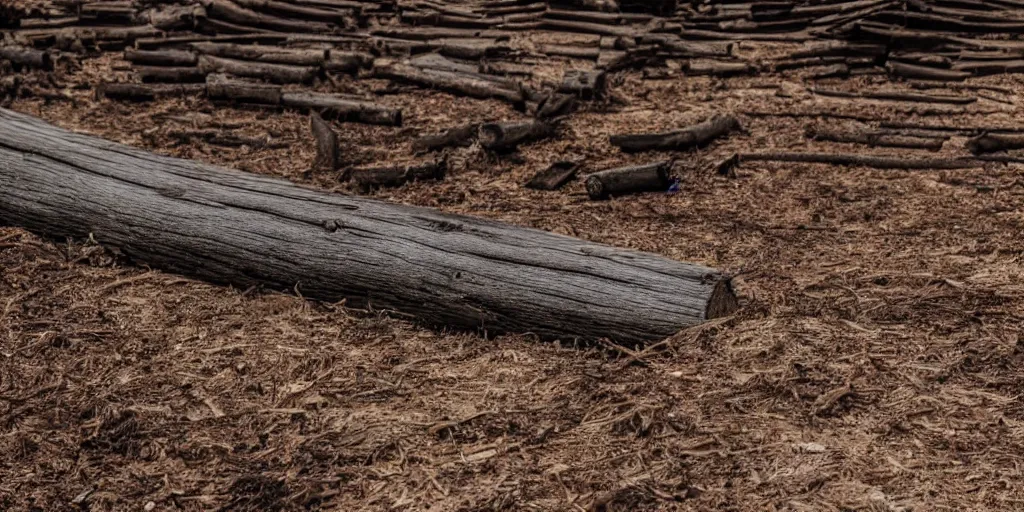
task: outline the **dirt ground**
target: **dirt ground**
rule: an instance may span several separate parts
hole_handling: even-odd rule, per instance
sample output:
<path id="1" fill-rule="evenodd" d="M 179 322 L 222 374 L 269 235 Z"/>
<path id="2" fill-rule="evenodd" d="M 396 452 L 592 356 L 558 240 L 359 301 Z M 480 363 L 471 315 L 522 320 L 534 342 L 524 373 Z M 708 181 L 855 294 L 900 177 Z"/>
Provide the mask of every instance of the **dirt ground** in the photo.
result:
<path id="1" fill-rule="evenodd" d="M 608 133 L 667 129 L 699 121 L 716 112 L 841 112 L 959 126 L 1016 124 L 1024 96 L 1012 94 L 948 109 L 815 96 L 803 90 L 780 98 L 777 84 L 806 82 L 801 74 L 728 79 L 643 80 L 640 70 L 615 75 L 616 102 L 589 105 L 568 120 L 558 139 L 525 147 L 520 160 L 488 156 L 473 148 L 454 151 L 448 179 L 373 193 L 379 199 L 483 216 L 728 270 L 736 275 L 743 308 L 735 315 L 682 332 L 636 357 L 604 347 L 577 347 L 511 335 L 488 340 L 472 334 L 431 331 L 377 312 L 362 312 L 287 295 L 214 286 L 134 265 L 89 242 L 46 241 L 13 227 L 0 229 L 0 510 L 95 510 L 735 510 L 1023 510 L 1024 419 L 1021 323 L 1024 318 L 1024 173 L 1018 164 L 959 171 L 892 171 L 803 164 L 744 163 L 734 180 L 711 173 L 710 164 L 734 151 L 813 150 L 928 156 L 927 151 L 870 149 L 805 140 L 804 128 L 836 120 L 741 115 L 745 131 L 694 154 L 682 154 L 680 191 L 589 202 L 579 182 L 555 192 L 530 191 L 521 185 L 556 157 L 583 158 L 587 171 L 657 159 L 670 154 L 623 155 L 607 143 Z M 167 154 L 206 161 L 354 194 L 332 174 L 309 172 L 314 150 L 304 115 L 213 106 L 201 98 L 136 105 L 93 100 L 90 89 L 67 89 L 74 102 L 19 99 L 11 107 L 65 127 Z M 403 129 L 338 124 L 347 164 L 408 160 L 413 137 L 465 122 L 522 116 L 504 104 L 406 88 L 377 100 L 406 109 Z M 275 150 L 176 144 L 163 129 L 226 126 L 288 143 Z M 92 83 L 123 73 L 123 61 L 106 56 L 67 76 L 69 83 Z M 817 84 L 850 91 L 907 87 L 874 75 Z M 371 93 L 385 82 L 344 79 L 333 90 Z M 990 77 L 983 81 L 1024 92 L 1020 76 Z M 964 154 L 964 138 L 951 139 L 942 154 Z"/>

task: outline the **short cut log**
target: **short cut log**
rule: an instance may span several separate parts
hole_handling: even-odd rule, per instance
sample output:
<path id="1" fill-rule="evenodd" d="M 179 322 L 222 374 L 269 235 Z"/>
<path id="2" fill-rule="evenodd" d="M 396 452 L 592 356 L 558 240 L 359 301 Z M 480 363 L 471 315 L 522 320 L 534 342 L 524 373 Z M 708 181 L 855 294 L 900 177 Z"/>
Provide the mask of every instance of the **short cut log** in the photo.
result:
<path id="1" fill-rule="evenodd" d="M 738 307 L 727 277 L 711 268 L 493 221 L 311 190 L 280 180 L 150 153 L 90 136 L 72 133 L 23 114 L 0 108 L 0 223 L 22 227 L 51 238 L 91 238 L 120 250 L 135 262 L 217 283 L 299 291 L 307 298 L 330 301 L 346 300 L 349 306 L 397 312 L 426 324 L 458 330 L 479 330 L 485 333 L 531 333 L 542 339 L 610 340 L 630 345 L 662 339 L 688 326 L 732 313 Z"/>
<path id="2" fill-rule="evenodd" d="M 610 143 L 627 152 L 649 151 L 656 150 L 678 150 L 698 148 L 707 144 L 713 140 L 740 128 L 739 121 L 732 115 L 717 115 L 707 121 L 679 130 L 661 133 L 647 134 L 636 134 L 614 135 L 610 136 Z"/>

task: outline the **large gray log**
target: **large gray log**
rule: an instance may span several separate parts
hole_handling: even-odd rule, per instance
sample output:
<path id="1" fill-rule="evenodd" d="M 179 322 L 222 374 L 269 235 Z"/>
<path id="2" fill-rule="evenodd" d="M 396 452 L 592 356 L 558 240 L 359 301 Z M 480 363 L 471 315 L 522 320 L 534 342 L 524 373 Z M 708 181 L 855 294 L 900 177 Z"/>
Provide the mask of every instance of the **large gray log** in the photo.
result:
<path id="1" fill-rule="evenodd" d="M 648 134 L 627 134 L 610 136 L 610 143 L 627 152 L 659 150 L 674 150 L 691 149 L 703 146 L 713 140 L 740 128 L 738 120 L 733 115 L 716 115 L 707 121 L 679 130 L 668 132 Z"/>
<path id="2" fill-rule="evenodd" d="M 141 263 L 219 283 L 300 291 L 305 297 L 333 301 L 345 299 L 350 306 L 397 311 L 428 324 L 458 329 L 479 329 L 487 333 L 526 332 L 547 339 L 609 339 L 623 343 L 640 343 L 660 339 L 684 327 L 731 313 L 737 305 L 727 278 L 713 269 L 493 221 L 311 190 L 275 179 L 159 155 L 60 129 L 26 115 L 0 108 L 0 223 L 19 226 L 52 237 L 90 238 L 120 249 L 125 255 Z"/>

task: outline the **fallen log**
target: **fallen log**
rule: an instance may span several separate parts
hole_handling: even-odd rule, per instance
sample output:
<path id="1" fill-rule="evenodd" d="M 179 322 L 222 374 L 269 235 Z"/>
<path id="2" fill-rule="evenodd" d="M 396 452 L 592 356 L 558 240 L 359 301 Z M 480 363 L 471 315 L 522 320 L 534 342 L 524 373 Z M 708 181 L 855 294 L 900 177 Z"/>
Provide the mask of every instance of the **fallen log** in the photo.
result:
<path id="1" fill-rule="evenodd" d="M 127 48 L 124 53 L 124 59 L 136 65 L 149 66 L 160 66 L 191 67 L 196 66 L 198 62 L 198 56 L 191 52 L 179 50 L 160 50 L 152 51 Z"/>
<path id="2" fill-rule="evenodd" d="M 350 307 L 397 311 L 430 325 L 495 333 L 530 332 L 543 339 L 606 339 L 625 344 L 659 340 L 687 326 L 732 313 L 737 305 L 727 278 L 717 270 L 530 229 L 436 211 L 314 191 L 279 180 L 150 153 L 89 136 L 73 134 L 26 115 L 0 109 L 0 221 L 55 238 L 91 238 L 122 251 L 130 259 L 153 267 L 243 288 L 254 286 L 300 291 L 305 298 L 331 301 L 346 300 Z"/>
<path id="3" fill-rule="evenodd" d="M 821 128 L 810 128 L 805 133 L 806 137 L 814 140 L 862 144 L 870 146 L 911 148 L 918 149 L 926 149 L 932 151 L 940 151 L 946 139 L 934 137 L 921 137 L 881 131 L 844 130 Z"/>
<path id="4" fill-rule="evenodd" d="M 216 73 L 222 73 L 241 77 L 262 79 L 277 84 L 284 84 L 297 83 L 306 84 L 311 83 L 318 74 L 319 70 L 315 67 L 297 66 L 259 62 L 246 61 L 216 57 L 208 55 L 202 55 L 199 59 L 199 67 L 205 74 Z"/>
<path id="5" fill-rule="evenodd" d="M 585 185 L 589 198 L 593 200 L 603 200 L 615 196 L 619 196 L 643 192 L 666 192 L 670 185 L 670 173 L 673 166 L 673 161 L 664 161 L 644 165 L 624 167 L 602 171 L 588 175 L 585 181 Z"/>
<path id="6" fill-rule="evenodd" d="M 287 107 L 308 111 L 315 111 L 327 118 L 343 121 L 353 121 L 368 124 L 391 126 L 402 126 L 402 111 L 374 103 L 341 97 L 329 94 L 311 92 L 281 93 L 281 104 Z"/>
<path id="7" fill-rule="evenodd" d="M 17 70 L 26 67 L 42 69 L 48 71 L 53 69 L 53 63 L 50 54 L 45 51 L 19 46 L 0 46 L 0 61 L 6 60 L 11 62 Z"/>
<path id="8" fill-rule="evenodd" d="M 1017 149 L 1024 149 L 1024 135 L 1016 134 L 1006 134 L 984 133 L 968 140 L 966 146 L 971 152 L 976 155 L 993 152 Z"/>
<path id="9" fill-rule="evenodd" d="M 560 188 L 566 184 L 576 176 L 580 164 L 570 161 L 558 161 L 534 175 L 529 182 L 525 184 L 526 188 L 549 191 L 556 190 Z"/>
<path id="10" fill-rule="evenodd" d="M 374 77 L 409 83 L 478 98 L 495 98 L 504 100 L 520 107 L 524 106 L 525 99 L 522 91 L 508 89 L 494 82 L 456 73 L 434 70 L 417 68 L 409 65 L 396 63 L 382 66 L 375 66 L 373 70 Z"/>
<path id="11" fill-rule="evenodd" d="M 715 139 L 740 128 L 738 120 L 733 115 L 717 115 L 707 121 L 679 130 L 661 133 L 649 134 L 637 134 L 615 135 L 610 136 L 610 143 L 623 151 L 630 152 L 660 150 L 681 150 L 697 148 L 705 145 Z"/>
<path id="12" fill-rule="evenodd" d="M 685 68 L 688 75 L 721 76 L 723 77 L 753 74 L 757 69 L 745 62 L 729 62 L 707 61 L 691 61 Z"/>
<path id="13" fill-rule="evenodd" d="M 277 105 L 281 104 L 282 91 L 280 86 L 268 84 L 250 82 L 230 79 L 226 76 L 221 74 L 212 74 L 207 77 L 206 83 L 207 95 L 212 100 L 228 101 L 236 103 L 251 103 L 263 105 Z"/>
<path id="14" fill-rule="evenodd" d="M 158 98 L 175 97 L 190 95 L 199 95 L 206 92 L 206 84 L 145 84 L 123 83 L 107 83 L 98 85 L 95 96 L 118 100 L 137 101 L 152 101 Z"/>
<path id="15" fill-rule="evenodd" d="M 362 190 L 367 191 L 380 187 L 397 187 L 413 181 L 439 181 L 444 179 L 447 168 L 445 160 L 429 162 L 409 165 L 393 165 L 380 167 L 360 168 L 350 170 L 347 174 Z"/>
<path id="16" fill-rule="evenodd" d="M 296 66 L 322 66 L 327 60 L 327 51 L 322 49 L 293 49 L 270 46 L 246 45 L 229 43 L 197 42 L 189 45 L 195 50 L 202 54 L 245 61 L 281 64 Z"/>
<path id="17" fill-rule="evenodd" d="M 479 131 L 479 124 L 474 123 L 452 128 L 445 131 L 439 134 L 424 136 L 413 141 L 412 146 L 413 150 L 418 152 L 423 151 L 435 151 L 443 148 L 456 146 L 465 147 L 471 146 L 477 139 Z"/>
<path id="18" fill-rule="evenodd" d="M 243 7 L 229 0 L 202 0 L 202 4 L 211 20 L 220 20 L 243 27 L 257 27 L 285 32 L 308 33 L 321 33 L 330 31 L 332 25 L 327 23 L 308 21 L 298 21 L 261 13 Z"/>
<path id="19" fill-rule="evenodd" d="M 524 121 L 508 121 L 496 123 L 481 124 L 479 131 L 479 139 L 483 147 L 492 151 L 503 152 L 515 150 L 519 145 L 554 136 L 555 130 L 553 126 L 545 122 L 535 119 Z"/>
<path id="20" fill-rule="evenodd" d="M 600 57 L 601 52 L 600 48 L 594 47 L 588 47 L 551 44 L 544 44 L 539 47 L 538 51 L 543 54 L 549 56 L 554 56 L 594 60 Z"/>
<path id="21" fill-rule="evenodd" d="M 947 158 L 906 158 L 860 154 L 805 152 L 770 152 L 766 153 L 737 153 L 717 166 L 718 174 L 729 175 L 734 173 L 734 168 L 744 162 L 753 161 L 807 163 L 818 163 L 843 166 L 862 167 L 891 170 L 944 170 L 978 168 L 983 167 L 985 162 L 976 158 L 957 157 Z"/>
<path id="22" fill-rule="evenodd" d="M 272 141 L 269 135 L 258 137 L 246 136 L 215 129 L 192 129 L 190 130 L 173 130 L 166 132 L 166 135 L 183 143 L 199 140 L 209 144 L 228 147 L 235 147 L 248 146 L 252 148 L 279 148 L 289 146 L 285 141 Z"/>
<path id="23" fill-rule="evenodd" d="M 311 130 L 316 146 L 316 158 L 313 165 L 314 169 L 333 171 L 339 167 L 338 162 L 339 155 L 338 146 L 338 135 L 324 119 L 315 111 L 310 113 L 310 122 Z"/>
<path id="24" fill-rule="evenodd" d="M 143 83 L 200 83 L 205 81 L 207 73 L 203 70 L 197 67 L 175 67 L 153 66 L 136 66 L 134 69 L 140 77 Z"/>

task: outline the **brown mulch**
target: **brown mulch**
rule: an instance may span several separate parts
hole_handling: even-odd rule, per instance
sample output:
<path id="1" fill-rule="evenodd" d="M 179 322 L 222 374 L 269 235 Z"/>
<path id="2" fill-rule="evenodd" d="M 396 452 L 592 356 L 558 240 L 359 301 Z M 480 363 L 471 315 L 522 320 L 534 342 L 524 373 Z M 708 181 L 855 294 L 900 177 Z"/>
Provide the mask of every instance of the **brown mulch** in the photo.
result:
<path id="1" fill-rule="evenodd" d="M 556 158 L 585 157 L 588 171 L 670 156 L 620 154 L 607 143 L 608 133 L 665 129 L 725 111 L 840 111 L 947 124 L 1013 124 L 1023 95 L 1008 98 L 1014 105 L 984 99 L 948 115 L 908 115 L 905 105 L 833 98 L 775 96 L 780 77 L 643 81 L 637 70 L 615 76 L 618 102 L 592 105 L 570 119 L 557 140 L 530 145 L 518 160 L 484 155 L 476 147 L 454 151 L 449 179 L 374 193 L 380 199 L 478 215 L 721 268 L 735 272 L 744 305 L 737 315 L 690 329 L 640 353 L 539 342 L 527 336 L 482 337 L 426 330 L 378 312 L 361 312 L 286 295 L 228 289 L 142 268 L 89 241 L 46 241 L 12 227 L 0 232 L 0 510 L 837 510 L 1010 510 L 1024 508 L 1021 322 L 1024 318 L 1024 173 L 1018 165 L 993 165 L 983 170 L 905 172 L 794 164 L 746 164 L 734 180 L 711 174 L 711 163 L 735 150 L 821 150 L 928 156 L 927 152 L 868 149 L 803 140 L 810 119 L 744 118 L 745 131 L 685 158 L 680 191 L 590 202 L 579 182 L 548 194 L 522 188 L 532 174 Z M 67 88 L 72 101 L 21 99 L 12 106 L 59 125 L 171 155 L 208 161 L 345 193 L 357 193 L 334 175 L 309 172 L 314 153 L 306 118 L 297 114 L 228 108 L 193 99 L 132 105 L 93 100 L 90 91 Z M 467 121 L 519 116 L 506 105 L 411 89 L 379 100 L 407 109 L 404 129 L 339 124 L 346 162 L 350 165 L 408 159 L 411 138 Z M 182 127 L 230 126 L 242 133 L 288 142 L 284 148 L 251 149 L 176 144 L 164 131 Z M 116 58 L 89 59 L 69 80 L 90 83 L 114 73 Z M 892 87 L 880 76 L 828 83 L 848 91 Z M 384 82 L 344 79 L 338 87 L 369 93 Z M 984 81 L 1021 90 L 1018 77 L 990 77 Z M 964 138 L 953 138 L 942 154 L 963 154 Z"/>

